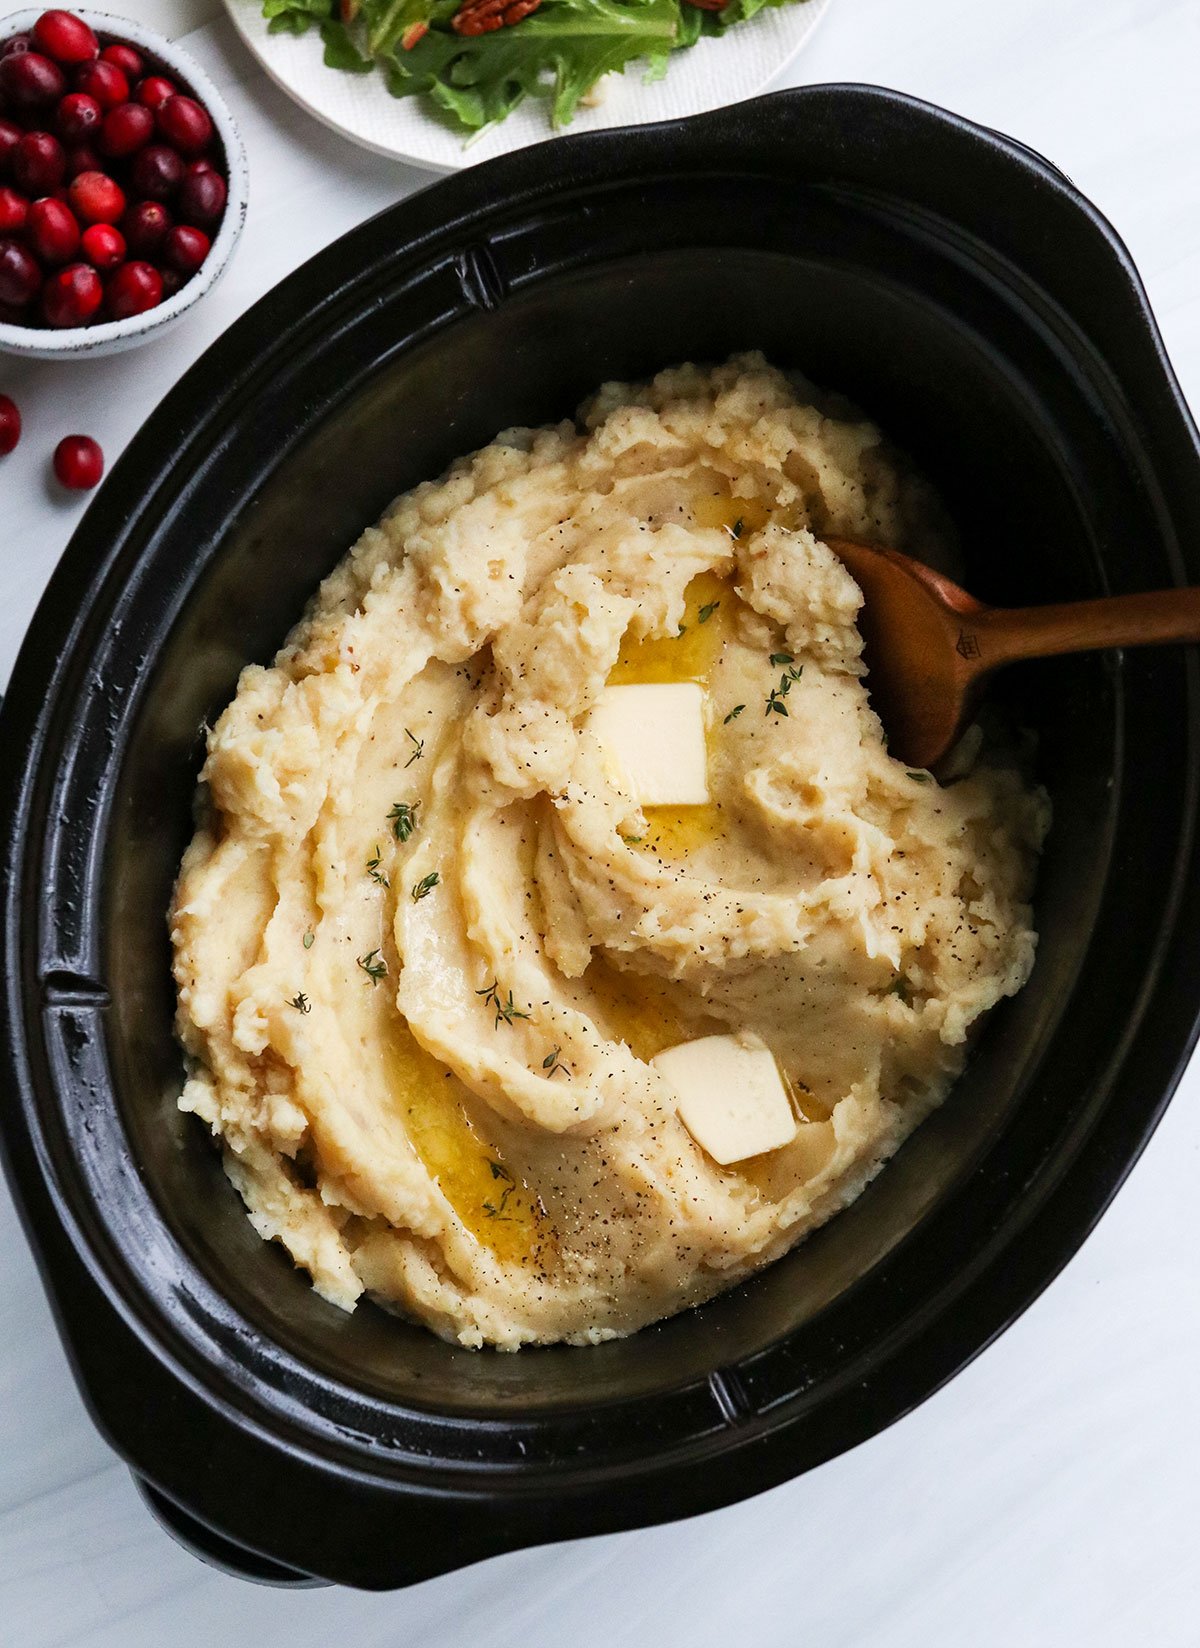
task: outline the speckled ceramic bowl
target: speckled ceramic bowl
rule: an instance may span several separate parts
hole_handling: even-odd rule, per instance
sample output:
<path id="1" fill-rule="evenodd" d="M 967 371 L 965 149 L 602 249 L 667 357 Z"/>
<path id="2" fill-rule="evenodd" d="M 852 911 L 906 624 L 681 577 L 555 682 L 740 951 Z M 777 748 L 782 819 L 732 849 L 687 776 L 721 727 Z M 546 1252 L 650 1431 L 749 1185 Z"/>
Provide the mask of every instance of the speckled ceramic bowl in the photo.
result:
<path id="1" fill-rule="evenodd" d="M 128 41 L 152 58 L 176 84 L 196 97 L 211 115 L 223 153 L 228 183 L 228 199 L 224 215 L 205 263 L 180 291 L 153 309 L 122 320 L 54 330 L 0 322 L 0 352 L 51 360 L 116 353 L 137 345 L 171 328 L 212 289 L 226 268 L 242 230 L 248 203 L 248 176 L 245 149 L 231 113 L 212 81 L 185 51 L 139 22 L 104 12 L 75 7 L 74 12 L 100 34 Z M 0 40 L 31 27 L 45 7 L 23 9 L 0 19 Z"/>

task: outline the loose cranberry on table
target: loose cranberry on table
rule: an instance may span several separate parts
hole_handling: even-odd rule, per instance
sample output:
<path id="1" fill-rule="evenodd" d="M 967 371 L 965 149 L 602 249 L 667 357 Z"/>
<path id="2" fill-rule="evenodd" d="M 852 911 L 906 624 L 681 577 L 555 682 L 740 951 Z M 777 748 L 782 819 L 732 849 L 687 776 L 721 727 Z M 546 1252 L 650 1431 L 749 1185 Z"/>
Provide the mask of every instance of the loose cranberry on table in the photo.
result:
<path id="1" fill-rule="evenodd" d="M 124 237 L 118 228 L 105 223 L 98 223 L 90 226 L 84 231 L 81 240 L 82 255 L 93 267 L 106 272 L 115 268 L 126 259 L 128 248 Z"/>
<path id="2" fill-rule="evenodd" d="M 75 263 L 57 271 L 48 278 L 42 291 L 41 306 L 44 317 L 50 326 L 59 329 L 85 325 L 98 311 L 104 296 L 104 290 L 97 272 L 87 264 Z"/>
<path id="3" fill-rule="evenodd" d="M 32 131 L 24 134 L 12 152 L 10 164 L 14 179 L 18 187 L 30 196 L 49 194 L 64 180 L 66 169 L 66 158 L 64 148 L 52 134 L 42 131 Z"/>
<path id="4" fill-rule="evenodd" d="M 44 198 L 35 201 L 29 208 L 26 230 L 26 239 L 31 249 L 44 265 L 55 265 L 69 262 L 78 252 L 81 238 L 78 222 L 66 205 L 56 199 Z"/>
<path id="5" fill-rule="evenodd" d="M 117 223 L 125 211 L 125 194 L 112 179 L 100 171 L 79 173 L 71 182 L 69 189 L 71 207 L 78 219 L 86 223 L 106 222 Z"/>
<path id="6" fill-rule="evenodd" d="M 118 67 L 110 62 L 97 61 L 84 67 L 76 73 L 75 89 L 94 98 L 105 112 L 129 100 L 129 81 Z"/>
<path id="7" fill-rule="evenodd" d="M 11 52 L 0 59 L 0 95 L 8 104 L 10 111 L 36 110 L 57 102 L 66 90 L 66 81 L 61 68 L 53 61 L 37 52 L 28 51 L 20 53 Z"/>
<path id="8" fill-rule="evenodd" d="M 28 215 L 29 203 L 25 197 L 10 187 L 0 187 L 0 235 L 14 234 L 23 229 Z"/>
<path id="9" fill-rule="evenodd" d="M 198 162 L 188 169 L 180 187 L 177 206 L 179 218 L 186 223 L 206 227 L 213 225 L 222 217 L 227 197 L 227 186 L 224 180 L 204 162 Z M 193 167 L 206 167 L 200 171 Z"/>
<path id="10" fill-rule="evenodd" d="M 102 477 L 104 468 L 103 453 L 98 443 L 90 437 L 72 434 L 60 441 L 53 455 L 53 472 L 62 486 L 72 490 L 88 490 L 96 486 Z"/>
<path id="11" fill-rule="evenodd" d="M 75 65 L 90 62 L 98 56 L 100 49 L 98 39 L 88 24 L 73 14 L 63 10 L 48 10 L 39 17 L 32 30 L 33 38 L 39 50 L 62 65 Z"/>
<path id="12" fill-rule="evenodd" d="M 42 271 L 35 258 L 21 242 L 11 237 L 0 238 L 0 303 L 19 309 L 31 302 L 41 289 L 43 278 Z"/>
<path id="13" fill-rule="evenodd" d="M 178 153 L 166 144 L 149 144 L 137 152 L 132 164 L 131 179 L 135 193 L 148 200 L 165 201 L 172 197 L 186 176 L 185 163 Z"/>
<path id="14" fill-rule="evenodd" d="M 125 319 L 153 308 L 163 300 L 163 278 L 154 266 L 144 261 L 132 261 L 119 266 L 110 276 L 105 289 L 108 310 L 113 319 Z"/>
<path id="15" fill-rule="evenodd" d="M 177 88 L 169 79 L 158 75 L 151 75 L 140 81 L 135 90 L 135 100 L 154 111 L 169 98 L 177 94 Z"/>
<path id="16" fill-rule="evenodd" d="M 103 118 L 103 113 L 98 102 L 84 92 L 72 92 L 64 96 L 58 105 L 55 117 L 55 126 L 59 136 L 65 143 L 76 144 L 90 140 L 97 133 Z"/>
<path id="17" fill-rule="evenodd" d="M 144 64 L 141 54 L 127 43 L 117 42 L 105 46 L 100 53 L 100 60 L 117 66 L 131 84 L 141 78 L 144 72 Z"/>
<path id="18" fill-rule="evenodd" d="M 6 455 L 14 450 L 20 439 L 22 425 L 20 412 L 15 402 L 8 395 L 0 394 L 0 455 Z"/>
<path id="19" fill-rule="evenodd" d="M 167 232 L 172 226 L 171 214 L 161 203 L 154 201 L 140 201 L 130 208 L 122 221 L 122 229 L 130 251 L 135 258 L 152 258 L 157 255 Z"/>
<path id="20" fill-rule="evenodd" d="M 191 98 L 178 94 L 165 100 L 155 111 L 159 131 L 168 142 L 181 153 L 190 156 L 197 155 L 212 141 L 213 129 L 211 118 L 201 105 Z"/>
<path id="21" fill-rule="evenodd" d="M 104 154 L 111 158 L 126 158 L 147 144 L 154 131 L 155 118 L 150 110 L 139 104 L 127 102 L 109 111 L 104 118 L 99 141 L 99 145 Z"/>

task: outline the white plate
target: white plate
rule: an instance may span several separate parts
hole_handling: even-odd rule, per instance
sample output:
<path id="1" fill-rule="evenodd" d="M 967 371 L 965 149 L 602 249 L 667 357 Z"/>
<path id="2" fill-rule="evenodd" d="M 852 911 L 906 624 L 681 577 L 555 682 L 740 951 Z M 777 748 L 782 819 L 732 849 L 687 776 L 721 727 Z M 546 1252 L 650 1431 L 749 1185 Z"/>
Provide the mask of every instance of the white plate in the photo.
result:
<path id="1" fill-rule="evenodd" d="M 508 119 L 469 143 L 428 115 L 422 97 L 392 98 L 380 73 L 359 76 L 327 68 L 322 61 L 323 47 L 315 27 L 302 37 L 270 32 L 257 0 L 223 0 L 232 21 L 267 73 L 301 106 L 340 133 L 377 152 L 439 171 L 454 170 L 554 136 L 545 99 L 527 99 Z M 647 86 L 637 63 L 607 80 L 607 94 L 599 108 L 580 109 L 566 131 L 571 133 L 678 118 L 747 99 L 763 91 L 808 39 L 829 5 L 829 0 L 807 0 L 763 11 L 722 38 L 704 37 L 690 50 L 674 55 L 664 79 Z"/>

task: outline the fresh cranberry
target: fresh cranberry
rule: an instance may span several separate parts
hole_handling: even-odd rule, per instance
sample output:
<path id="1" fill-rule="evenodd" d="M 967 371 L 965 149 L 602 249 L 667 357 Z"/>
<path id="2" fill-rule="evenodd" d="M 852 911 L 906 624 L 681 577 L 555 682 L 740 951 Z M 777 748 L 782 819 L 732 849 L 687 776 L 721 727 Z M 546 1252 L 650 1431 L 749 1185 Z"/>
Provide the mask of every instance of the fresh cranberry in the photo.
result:
<path id="1" fill-rule="evenodd" d="M 94 269 L 84 263 L 75 263 L 55 271 L 47 280 L 42 293 L 42 312 L 49 325 L 56 328 L 68 328 L 85 325 L 99 309 L 104 294 L 100 278 Z"/>
<path id="2" fill-rule="evenodd" d="M 150 144 L 138 151 L 132 163 L 131 178 L 134 192 L 146 200 L 165 201 L 174 195 L 185 175 L 184 162 L 175 150 L 163 144 Z"/>
<path id="3" fill-rule="evenodd" d="M 214 172 L 216 168 L 208 157 L 201 157 L 188 162 L 185 175 L 198 175 L 205 172 Z"/>
<path id="4" fill-rule="evenodd" d="M 167 99 L 155 112 L 159 129 L 165 139 L 182 154 L 190 156 L 199 154 L 213 138 L 213 126 L 208 113 L 193 99 L 178 94 Z"/>
<path id="5" fill-rule="evenodd" d="M 28 249 L 17 240 L 10 237 L 0 240 L 0 302 L 20 308 L 34 299 L 40 290 L 43 278 L 41 269 Z"/>
<path id="6" fill-rule="evenodd" d="M 174 295 L 186 284 L 187 278 L 177 270 L 169 267 L 161 270 L 164 300 Z"/>
<path id="7" fill-rule="evenodd" d="M 144 64 L 141 56 L 129 43 L 117 42 L 104 47 L 100 53 L 101 61 L 111 63 L 119 69 L 131 83 L 140 79 L 144 72 Z"/>
<path id="8" fill-rule="evenodd" d="M 98 56 L 99 42 L 90 27 L 77 16 L 62 10 L 49 10 L 41 15 L 33 27 L 33 37 L 39 49 L 60 64 L 73 65 L 90 62 Z"/>
<path id="9" fill-rule="evenodd" d="M 54 198 L 43 198 L 33 202 L 29 209 L 26 236 L 29 245 L 44 265 L 66 264 L 78 253 L 80 242 L 79 225 L 67 206 Z"/>
<path id="10" fill-rule="evenodd" d="M 12 153 L 11 169 L 17 185 L 28 195 L 43 195 L 51 192 L 64 180 L 66 167 L 65 151 L 54 136 L 46 132 L 37 131 L 25 133 Z"/>
<path id="11" fill-rule="evenodd" d="M 25 53 L 33 49 L 34 43 L 32 34 L 27 31 L 22 31 L 7 38 L 0 46 L 0 57 Z"/>
<path id="12" fill-rule="evenodd" d="M 21 231 L 26 223 L 30 203 L 23 195 L 9 187 L 0 187 L 0 235 L 9 235 Z"/>
<path id="13" fill-rule="evenodd" d="M 0 117 L 0 175 L 4 172 L 10 162 L 12 153 L 23 134 L 21 128 L 10 121 Z"/>
<path id="14" fill-rule="evenodd" d="M 190 275 L 198 270 L 211 249 L 210 239 L 201 229 L 185 225 L 177 225 L 168 231 L 163 241 L 162 252 L 163 261 L 183 274 Z"/>
<path id="15" fill-rule="evenodd" d="M 89 171 L 77 175 L 70 184 L 70 202 L 76 217 L 85 223 L 105 222 L 114 223 L 119 221 L 125 209 L 125 197 L 122 190 L 111 178 L 99 171 Z"/>
<path id="16" fill-rule="evenodd" d="M 8 395 L 0 394 L 0 455 L 7 455 L 13 451 L 20 439 L 22 423 L 19 410 L 15 402 Z"/>
<path id="17" fill-rule="evenodd" d="M 66 83 L 62 71 L 56 63 L 37 52 L 28 51 L 21 53 L 10 53 L 0 59 L 0 95 L 5 98 L 12 109 L 34 110 L 56 102 L 64 94 Z"/>
<path id="18" fill-rule="evenodd" d="M 115 268 L 124 260 L 127 254 L 127 245 L 124 237 L 116 227 L 105 223 L 89 225 L 81 237 L 81 248 L 83 256 L 93 267 L 106 272 Z"/>
<path id="19" fill-rule="evenodd" d="M 148 262 L 135 261 L 122 264 L 110 276 L 106 290 L 108 309 L 113 318 L 120 320 L 146 311 L 160 304 L 163 294 L 163 282 L 159 271 Z"/>
<path id="20" fill-rule="evenodd" d="M 100 138 L 100 148 L 110 158 L 124 158 L 146 145 L 154 130 L 154 115 L 142 105 L 130 102 L 122 104 L 105 115 Z"/>
<path id="21" fill-rule="evenodd" d="M 135 96 L 137 101 L 155 112 L 168 98 L 176 95 L 177 89 L 169 79 L 159 75 L 151 75 L 142 80 L 135 89 Z"/>
<path id="22" fill-rule="evenodd" d="M 69 181 L 82 173 L 91 171 L 100 172 L 103 167 L 103 160 L 89 144 L 81 144 L 68 149 L 66 159 L 66 176 Z"/>
<path id="23" fill-rule="evenodd" d="M 177 209 L 180 219 L 185 223 L 207 227 L 218 222 L 224 210 L 227 197 L 226 182 L 213 170 L 194 172 L 189 168 L 180 189 Z"/>
<path id="24" fill-rule="evenodd" d="M 135 258 L 156 258 L 160 247 L 172 223 L 171 215 L 161 203 L 150 201 L 140 201 L 130 208 L 123 219 L 122 228 L 130 251 Z"/>
<path id="25" fill-rule="evenodd" d="M 60 441 L 53 454 L 53 468 L 55 476 L 63 487 L 73 490 L 89 490 L 98 484 L 104 472 L 104 459 L 102 450 L 97 442 L 89 436 L 71 435 Z"/>
<path id="26" fill-rule="evenodd" d="M 77 72 L 74 83 L 75 89 L 93 97 L 105 112 L 129 100 L 129 84 L 126 77 L 117 66 L 111 62 L 97 62 L 85 66 Z"/>
<path id="27" fill-rule="evenodd" d="M 59 103 L 55 118 L 56 130 L 65 143 L 74 144 L 89 140 L 100 125 L 103 115 L 99 103 L 87 94 L 80 92 L 70 92 Z"/>

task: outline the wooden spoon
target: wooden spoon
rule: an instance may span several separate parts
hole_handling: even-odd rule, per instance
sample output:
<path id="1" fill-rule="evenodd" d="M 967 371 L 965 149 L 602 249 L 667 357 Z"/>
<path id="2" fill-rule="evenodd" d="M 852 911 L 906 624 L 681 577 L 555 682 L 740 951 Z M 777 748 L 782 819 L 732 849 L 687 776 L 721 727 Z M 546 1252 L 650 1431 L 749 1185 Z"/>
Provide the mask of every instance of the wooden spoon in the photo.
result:
<path id="1" fill-rule="evenodd" d="M 1014 661 L 1114 647 L 1200 641 L 1200 588 L 1181 588 L 1013 610 L 985 606 L 944 576 L 898 552 L 833 538 L 825 540 L 861 588 L 865 603 L 859 617 L 872 704 L 886 728 L 890 753 L 912 767 L 930 768 L 945 755 L 968 724 L 984 682 L 993 670 Z"/>

